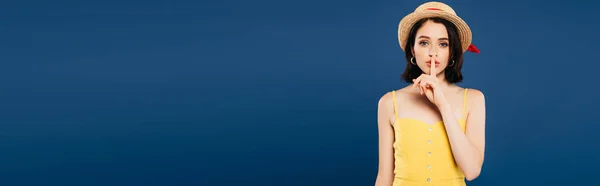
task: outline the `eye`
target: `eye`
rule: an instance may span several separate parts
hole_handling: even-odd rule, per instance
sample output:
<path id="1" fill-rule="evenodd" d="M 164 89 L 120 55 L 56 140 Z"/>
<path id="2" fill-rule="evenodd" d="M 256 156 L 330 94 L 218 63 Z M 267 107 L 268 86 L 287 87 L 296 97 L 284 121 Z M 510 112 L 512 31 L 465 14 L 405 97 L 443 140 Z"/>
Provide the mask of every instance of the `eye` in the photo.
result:
<path id="1" fill-rule="evenodd" d="M 440 43 L 440 46 L 445 47 L 449 46 L 448 43 Z"/>
<path id="2" fill-rule="evenodd" d="M 418 43 L 422 46 L 427 46 L 429 43 L 426 41 L 421 41 Z"/>

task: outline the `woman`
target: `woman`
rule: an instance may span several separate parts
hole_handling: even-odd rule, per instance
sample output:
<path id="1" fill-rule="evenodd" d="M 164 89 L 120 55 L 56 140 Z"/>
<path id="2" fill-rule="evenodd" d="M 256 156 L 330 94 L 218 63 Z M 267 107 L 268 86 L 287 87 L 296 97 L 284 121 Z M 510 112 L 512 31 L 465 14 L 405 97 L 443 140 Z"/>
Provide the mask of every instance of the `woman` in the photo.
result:
<path id="1" fill-rule="evenodd" d="M 471 43 L 472 36 L 468 25 L 448 5 L 437 2 L 430 2 L 421 5 L 412 13 L 403 18 L 400 22 L 398 34 L 401 47 L 406 55 L 407 65 L 402 77 L 404 81 L 412 84 L 403 88 L 389 92 L 381 97 L 378 104 L 379 164 L 378 174 L 375 185 L 380 186 L 400 185 L 404 186 L 419 185 L 466 185 L 465 180 L 472 180 L 478 177 L 481 171 L 484 158 L 485 138 L 485 102 L 483 93 L 478 90 L 459 87 L 455 84 L 462 80 L 461 68 L 463 63 L 463 53 L 467 51 L 478 53 L 478 51 Z"/>

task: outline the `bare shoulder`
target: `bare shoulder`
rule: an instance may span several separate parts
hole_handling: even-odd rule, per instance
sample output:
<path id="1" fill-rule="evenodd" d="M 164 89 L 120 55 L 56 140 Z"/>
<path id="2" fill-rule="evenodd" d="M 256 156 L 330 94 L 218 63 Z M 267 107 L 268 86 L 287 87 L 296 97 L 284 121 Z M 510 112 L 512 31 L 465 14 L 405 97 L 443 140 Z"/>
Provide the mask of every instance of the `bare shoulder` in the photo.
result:
<path id="1" fill-rule="evenodd" d="M 478 128 L 482 129 L 485 124 L 486 112 L 485 96 L 483 92 L 477 89 L 469 88 L 467 92 L 467 113 L 468 123 L 467 125 L 471 131 L 475 131 L 479 130 Z"/>
<path id="2" fill-rule="evenodd" d="M 382 128 L 386 128 L 385 126 L 392 123 L 391 122 L 391 118 L 394 114 L 394 95 L 392 91 L 389 91 L 385 93 L 379 98 L 377 108 L 378 122 L 377 122 L 379 127 Z"/>
<path id="3" fill-rule="evenodd" d="M 408 89 L 409 86 L 400 89 L 394 90 L 392 90 L 387 92 L 380 97 L 378 103 L 379 111 L 382 112 L 393 115 L 394 113 L 394 109 L 398 109 L 402 104 L 402 101 L 407 99 L 405 98 L 411 94 L 409 87 Z M 396 108 L 393 107 L 395 106 Z"/>
<path id="4" fill-rule="evenodd" d="M 392 108 L 393 110 L 393 100 L 394 100 L 392 91 L 389 91 L 385 93 L 379 98 L 378 104 L 378 108 L 379 106 L 380 111 L 391 111 Z"/>
<path id="5" fill-rule="evenodd" d="M 467 99 L 473 103 L 474 104 L 484 104 L 485 102 L 485 96 L 483 92 L 477 89 L 472 88 L 468 88 L 467 95 Z"/>
<path id="6" fill-rule="evenodd" d="M 405 87 L 404 87 L 396 91 L 396 98 L 401 101 L 406 101 L 414 98 L 419 95 L 418 89 L 414 88 L 410 85 Z"/>
<path id="7" fill-rule="evenodd" d="M 409 85 L 407 86 L 406 86 L 402 88 L 397 91 L 398 92 L 405 95 L 407 94 L 411 94 L 418 93 L 417 89 L 413 87 L 411 86 L 413 85 Z"/>
<path id="8" fill-rule="evenodd" d="M 394 90 L 392 91 L 395 91 L 395 95 L 390 91 L 383 95 L 380 99 L 380 105 L 382 102 L 388 104 L 393 105 L 394 97 L 397 104 L 403 100 L 404 100 L 408 97 L 406 96 L 410 96 L 414 94 L 416 89 L 411 89 L 411 86 L 407 86 L 400 89 Z"/>

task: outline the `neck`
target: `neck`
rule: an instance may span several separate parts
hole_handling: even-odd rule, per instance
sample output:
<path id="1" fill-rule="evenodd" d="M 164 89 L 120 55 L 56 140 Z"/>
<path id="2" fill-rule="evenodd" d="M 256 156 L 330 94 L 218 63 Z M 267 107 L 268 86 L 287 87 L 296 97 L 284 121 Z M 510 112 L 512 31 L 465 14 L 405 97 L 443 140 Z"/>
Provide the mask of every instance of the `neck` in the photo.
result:
<path id="1" fill-rule="evenodd" d="M 443 72 L 438 74 L 437 74 L 436 78 L 437 78 L 439 83 L 438 86 L 443 89 L 446 89 L 451 86 L 451 83 L 448 82 L 445 77 L 445 73 Z"/>

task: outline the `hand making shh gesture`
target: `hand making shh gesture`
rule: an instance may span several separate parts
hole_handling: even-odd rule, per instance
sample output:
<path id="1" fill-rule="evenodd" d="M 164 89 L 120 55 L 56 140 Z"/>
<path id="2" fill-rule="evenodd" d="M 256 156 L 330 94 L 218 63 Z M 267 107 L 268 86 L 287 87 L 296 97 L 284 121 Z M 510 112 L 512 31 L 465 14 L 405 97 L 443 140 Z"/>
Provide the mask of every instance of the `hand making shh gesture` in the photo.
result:
<path id="1" fill-rule="evenodd" d="M 427 62 L 430 66 L 430 70 L 429 74 L 423 73 L 417 78 L 413 80 L 413 87 L 420 89 L 421 95 L 425 94 L 429 101 L 433 103 L 438 106 L 445 101 L 444 97 L 443 92 L 439 86 L 438 80 L 436 76 L 437 75 L 436 70 L 436 62 L 435 55 L 432 55 L 431 59 Z"/>

